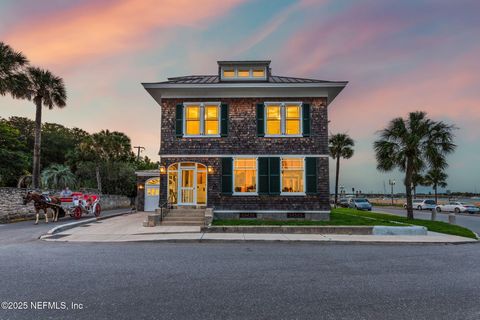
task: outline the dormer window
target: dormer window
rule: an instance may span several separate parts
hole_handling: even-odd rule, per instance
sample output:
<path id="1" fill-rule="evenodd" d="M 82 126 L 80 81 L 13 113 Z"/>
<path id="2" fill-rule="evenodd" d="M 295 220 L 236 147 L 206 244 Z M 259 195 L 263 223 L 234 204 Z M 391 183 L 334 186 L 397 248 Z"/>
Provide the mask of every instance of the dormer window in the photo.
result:
<path id="1" fill-rule="evenodd" d="M 218 63 L 219 65 L 221 81 L 226 81 L 230 82 L 237 81 L 268 81 L 269 61 L 219 61 Z"/>
<path id="2" fill-rule="evenodd" d="M 224 69 L 223 72 L 223 78 L 231 78 L 235 77 L 235 70 L 233 69 Z"/>

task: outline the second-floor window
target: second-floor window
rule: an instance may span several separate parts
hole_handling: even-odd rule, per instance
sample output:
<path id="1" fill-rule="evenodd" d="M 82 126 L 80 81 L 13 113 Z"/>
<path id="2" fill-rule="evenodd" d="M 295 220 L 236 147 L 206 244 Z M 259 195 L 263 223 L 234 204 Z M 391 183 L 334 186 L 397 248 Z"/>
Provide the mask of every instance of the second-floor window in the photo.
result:
<path id="1" fill-rule="evenodd" d="M 282 103 L 277 103 L 274 102 L 270 103 L 265 103 L 265 136 L 298 136 L 302 134 L 302 114 L 301 110 L 302 106 L 301 103 L 294 102 Z"/>
<path id="2" fill-rule="evenodd" d="M 220 103 L 213 102 L 215 103 L 184 103 L 184 130 L 185 136 L 218 136 L 220 133 Z"/>

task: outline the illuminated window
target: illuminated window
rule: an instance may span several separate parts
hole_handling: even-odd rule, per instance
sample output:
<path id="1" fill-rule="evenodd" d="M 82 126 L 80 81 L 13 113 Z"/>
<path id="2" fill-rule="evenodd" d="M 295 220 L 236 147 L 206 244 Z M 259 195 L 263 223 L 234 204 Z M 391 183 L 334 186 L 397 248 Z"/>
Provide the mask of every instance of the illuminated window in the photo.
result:
<path id="1" fill-rule="evenodd" d="M 234 69 L 224 69 L 223 72 L 223 77 L 229 77 L 227 78 L 235 77 L 235 73 Z"/>
<path id="2" fill-rule="evenodd" d="M 185 131 L 187 135 L 199 135 L 201 127 L 200 129 L 201 124 L 200 117 L 201 109 L 200 111 L 200 106 L 196 105 L 190 105 L 185 107 L 185 123 L 186 131 Z"/>
<path id="3" fill-rule="evenodd" d="M 256 193 L 256 174 L 257 160 L 254 158 L 238 158 L 234 160 L 234 193 Z"/>
<path id="4" fill-rule="evenodd" d="M 265 70 L 263 69 L 253 69 L 252 75 L 254 76 L 252 77 L 259 78 L 264 78 L 265 76 Z"/>
<path id="5" fill-rule="evenodd" d="M 215 135 L 219 134 L 219 114 L 218 105 L 206 105 L 205 108 L 205 134 L 208 135 Z"/>
<path id="6" fill-rule="evenodd" d="M 158 178 L 154 178 L 147 180 L 146 184 L 149 185 L 159 185 L 160 183 L 160 179 Z"/>
<path id="7" fill-rule="evenodd" d="M 281 133 L 281 106 L 279 105 L 267 105 L 266 108 L 267 134 L 268 135 L 280 135 Z"/>
<path id="8" fill-rule="evenodd" d="M 185 136 L 198 136 L 219 135 L 219 118 L 220 110 L 219 112 L 220 104 L 218 103 L 199 103 L 197 104 L 194 103 L 190 104 L 185 104 Z"/>
<path id="9" fill-rule="evenodd" d="M 304 158 L 282 158 L 282 169 L 281 173 L 282 177 L 282 193 L 304 193 Z"/>
<path id="10" fill-rule="evenodd" d="M 297 136 L 301 134 L 301 103 L 266 103 L 265 108 L 266 130 L 266 136 Z"/>
<path id="11" fill-rule="evenodd" d="M 239 69 L 238 72 L 238 77 L 250 77 L 250 70 L 248 69 Z"/>
<path id="12" fill-rule="evenodd" d="M 267 71 L 266 67 L 256 66 L 229 66 L 227 67 L 222 67 L 221 72 L 221 78 L 225 80 L 232 81 L 239 80 L 243 81 L 254 80 L 258 81 L 259 80 L 267 80 Z"/>
<path id="13" fill-rule="evenodd" d="M 285 134 L 288 135 L 297 135 L 301 133 L 300 130 L 300 123 L 301 119 L 300 114 L 300 106 L 298 105 L 286 105 L 285 108 Z"/>

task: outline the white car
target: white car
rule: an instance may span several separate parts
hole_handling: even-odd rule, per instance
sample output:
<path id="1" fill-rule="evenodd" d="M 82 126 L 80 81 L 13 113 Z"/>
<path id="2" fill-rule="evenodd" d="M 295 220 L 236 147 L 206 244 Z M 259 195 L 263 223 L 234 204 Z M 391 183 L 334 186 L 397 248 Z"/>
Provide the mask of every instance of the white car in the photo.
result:
<path id="1" fill-rule="evenodd" d="M 434 200 L 428 199 L 425 200 L 421 199 L 415 199 L 412 201 L 412 205 L 413 209 L 422 210 L 431 210 L 435 209 L 436 205 Z M 407 204 L 405 202 L 404 206 L 405 210 L 407 208 Z"/>
<path id="2" fill-rule="evenodd" d="M 478 213 L 480 210 L 479 208 L 473 205 L 465 203 L 459 202 L 450 202 L 447 204 L 443 205 L 439 205 L 436 207 L 436 211 L 439 212 L 445 211 L 448 212 L 462 213 L 466 212 L 471 213 Z"/>

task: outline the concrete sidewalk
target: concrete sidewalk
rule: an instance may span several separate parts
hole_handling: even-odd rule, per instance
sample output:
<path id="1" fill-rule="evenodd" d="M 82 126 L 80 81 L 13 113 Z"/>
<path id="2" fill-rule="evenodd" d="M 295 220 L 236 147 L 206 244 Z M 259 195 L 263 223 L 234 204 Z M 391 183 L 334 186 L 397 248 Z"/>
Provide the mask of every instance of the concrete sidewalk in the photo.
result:
<path id="1" fill-rule="evenodd" d="M 41 240 L 52 241 L 85 242 L 124 242 L 147 241 L 168 241 L 173 242 L 192 241 L 196 242 L 219 241 L 235 241 L 239 242 L 252 241 L 312 242 L 337 243 L 404 243 L 408 244 L 421 243 L 476 243 L 476 240 L 462 237 L 430 232 L 425 236 L 361 235 L 319 234 L 295 234 L 241 233 L 203 233 L 198 226 L 187 226 L 183 227 L 171 226 L 143 227 L 142 222 L 146 219 L 147 212 L 133 213 L 101 221 L 94 222 L 51 235 L 43 235 Z"/>

